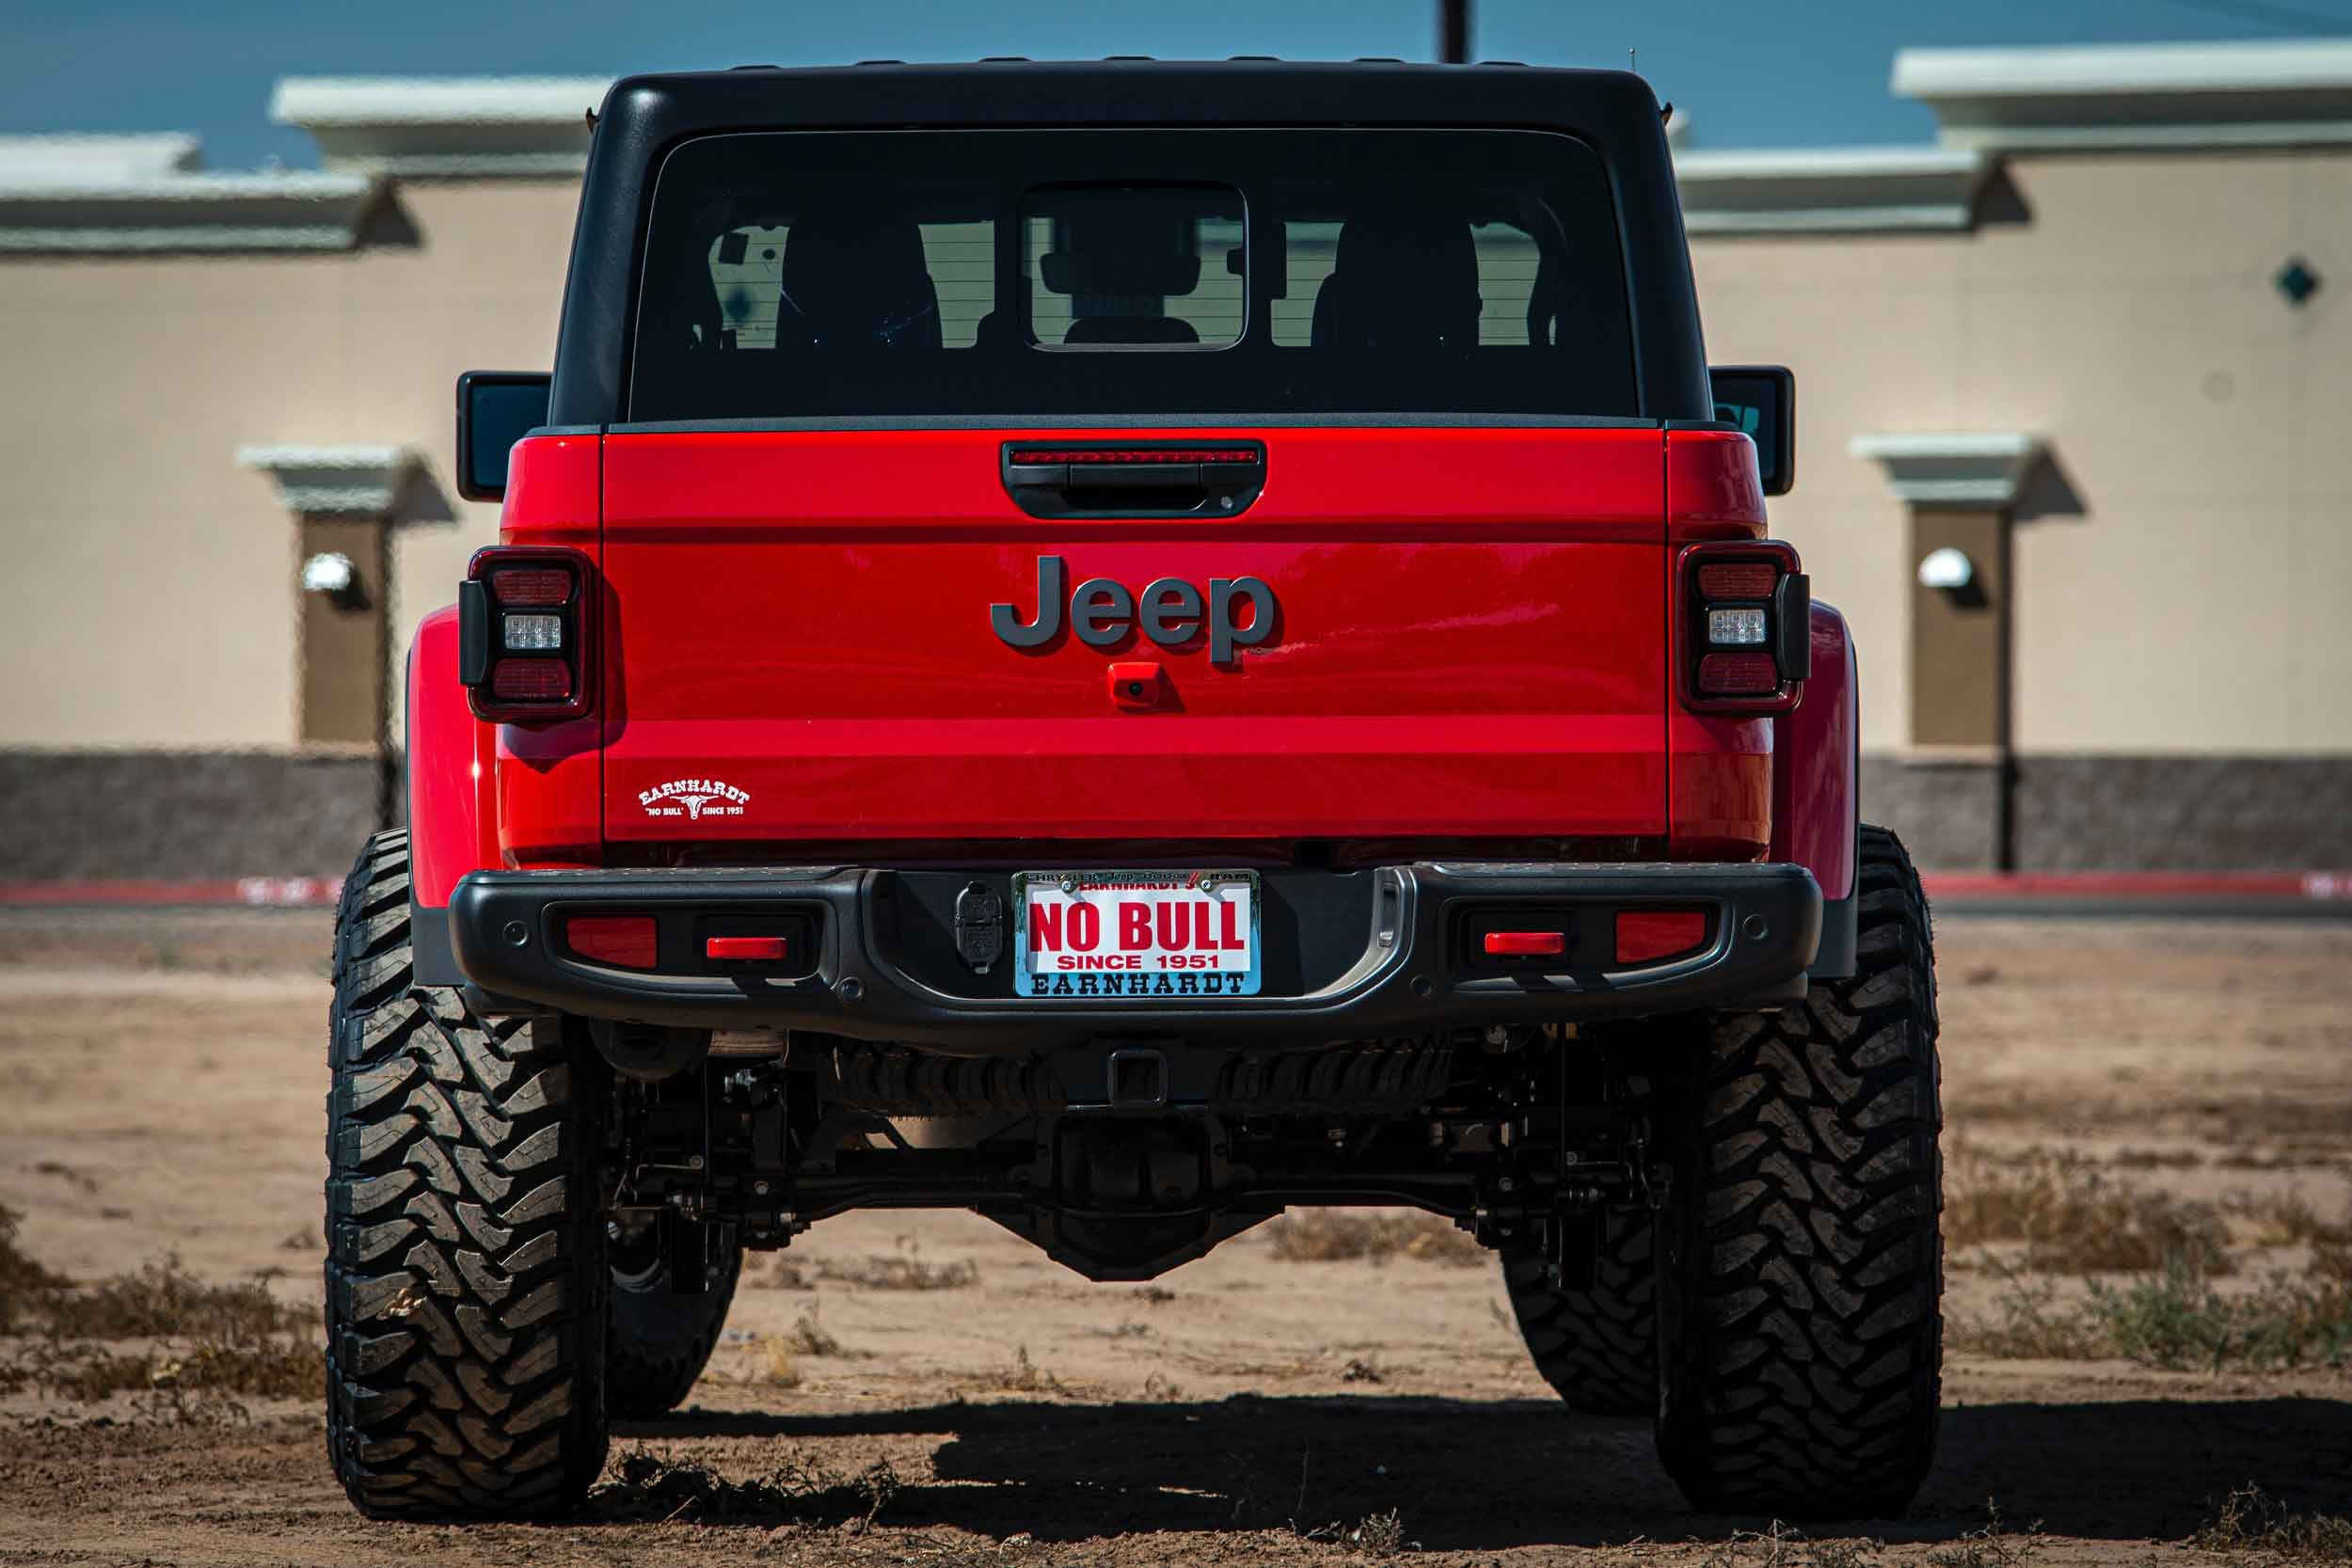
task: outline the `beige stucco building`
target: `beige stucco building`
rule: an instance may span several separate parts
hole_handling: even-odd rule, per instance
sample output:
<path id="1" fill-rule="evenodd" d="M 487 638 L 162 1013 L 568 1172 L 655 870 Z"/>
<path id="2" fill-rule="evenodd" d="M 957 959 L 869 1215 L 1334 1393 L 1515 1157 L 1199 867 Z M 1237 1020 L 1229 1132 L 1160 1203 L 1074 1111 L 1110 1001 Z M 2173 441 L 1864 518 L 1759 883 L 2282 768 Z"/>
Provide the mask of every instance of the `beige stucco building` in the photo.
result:
<path id="1" fill-rule="evenodd" d="M 1902 53 L 1891 86 L 1936 112 L 1933 146 L 1677 153 L 1713 357 L 1789 363 L 1799 374 L 1799 485 L 1773 517 L 1857 629 L 1863 660 L 1866 806 L 1941 865 L 2297 867 L 2352 864 L 2352 448 L 2341 436 L 2352 378 L 2352 43 L 2299 42 Z M 317 139 L 319 173 L 206 173 L 191 136 L 0 137 L 0 457 L 10 477 L 0 506 L 0 879 L 329 874 L 399 801 L 398 658 L 419 616 L 450 598 L 468 554 L 495 536 L 495 509 L 457 500 L 451 474 L 451 388 L 459 370 L 548 365 L 595 80 L 287 79 L 270 111 Z"/>

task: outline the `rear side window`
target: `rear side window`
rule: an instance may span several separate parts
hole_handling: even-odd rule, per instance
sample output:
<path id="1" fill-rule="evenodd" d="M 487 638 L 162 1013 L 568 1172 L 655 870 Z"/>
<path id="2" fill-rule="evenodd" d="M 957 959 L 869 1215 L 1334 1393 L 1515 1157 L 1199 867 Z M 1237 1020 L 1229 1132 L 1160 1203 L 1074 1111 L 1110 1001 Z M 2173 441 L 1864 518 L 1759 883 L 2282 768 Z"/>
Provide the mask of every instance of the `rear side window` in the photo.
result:
<path id="1" fill-rule="evenodd" d="M 1558 134 L 1509 131 L 743 132 L 694 139 L 668 155 L 655 183 L 629 376 L 629 419 L 642 421 L 876 416 L 1472 414 L 1634 416 L 1638 411 L 1617 223 L 1599 160 L 1583 143 Z"/>

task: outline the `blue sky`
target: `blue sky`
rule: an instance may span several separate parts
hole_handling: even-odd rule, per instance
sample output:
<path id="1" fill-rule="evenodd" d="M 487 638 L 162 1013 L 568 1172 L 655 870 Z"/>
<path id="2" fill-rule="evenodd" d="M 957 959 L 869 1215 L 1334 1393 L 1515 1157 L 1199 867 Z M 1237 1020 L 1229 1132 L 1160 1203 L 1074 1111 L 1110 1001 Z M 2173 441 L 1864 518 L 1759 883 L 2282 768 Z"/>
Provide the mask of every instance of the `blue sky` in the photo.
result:
<path id="1" fill-rule="evenodd" d="M 249 166 L 274 155 L 297 167 L 316 161 L 304 135 L 265 122 L 269 84 L 287 73 L 600 73 L 757 63 L 835 63 L 871 57 L 957 59 L 999 53 L 1069 58 L 1129 52 L 1186 58 L 1256 53 L 1313 59 L 1384 55 L 1426 59 L 1435 46 L 1435 0 L 867 0 L 812 4 L 807 0 L 571 0 L 560 7 L 484 0 L 344 0 L 342 4 L 266 0 L 204 7 L 183 0 L 0 0 L 0 132 L 197 130 L 214 167 Z M 1886 96 L 1887 69 L 1898 46 L 2201 40 L 2352 33 L 2352 0 L 1974 0 L 1966 6 L 1908 6 L 1884 0 L 1654 0 L 1605 5 L 1577 0 L 1476 0 L 1474 55 L 1546 64 L 1622 65 L 1630 47 L 1661 95 L 1692 111 L 1698 144 L 1714 147 L 1923 141 L 1932 133 L 1927 111 Z"/>

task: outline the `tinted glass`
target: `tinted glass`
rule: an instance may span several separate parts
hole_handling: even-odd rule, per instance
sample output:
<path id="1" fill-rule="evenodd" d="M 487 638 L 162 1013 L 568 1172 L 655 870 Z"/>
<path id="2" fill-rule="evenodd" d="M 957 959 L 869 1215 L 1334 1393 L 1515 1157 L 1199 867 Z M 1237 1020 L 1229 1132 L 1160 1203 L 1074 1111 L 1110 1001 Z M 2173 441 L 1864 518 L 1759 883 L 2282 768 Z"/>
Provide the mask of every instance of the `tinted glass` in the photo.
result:
<path id="1" fill-rule="evenodd" d="M 1602 167 L 1588 147 L 1567 136 L 1531 131 L 1212 131 L 748 133 L 696 138 L 669 155 L 656 182 L 630 372 L 628 418 L 642 420 L 848 416 L 1323 413 L 1629 415 L 1638 413 L 1618 231 Z"/>
<path id="2" fill-rule="evenodd" d="M 1754 440 L 1757 449 L 1760 483 L 1768 495 L 1786 489 L 1782 467 L 1789 438 L 1786 426 L 1792 411 L 1788 407 L 1786 375 L 1719 369 L 1710 371 L 1715 420 L 1736 427 Z"/>
<path id="3" fill-rule="evenodd" d="M 1244 204 L 1238 192 L 1219 187 L 1100 185 L 1047 187 L 1029 193 L 1023 219 L 1028 340 L 1041 347 L 1225 346 L 1240 340 L 1246 318 Z"/>
<path id="4" fill-rule="evenodd" d="M 547 423 L 550 394 L 548 377 L 510 380 L 477 378 L 468 383 L 468 451 L 464 454 L 470 488 L 487 492 L 501 490 L 506 483 L 512 447 L 531 430 Z"/>

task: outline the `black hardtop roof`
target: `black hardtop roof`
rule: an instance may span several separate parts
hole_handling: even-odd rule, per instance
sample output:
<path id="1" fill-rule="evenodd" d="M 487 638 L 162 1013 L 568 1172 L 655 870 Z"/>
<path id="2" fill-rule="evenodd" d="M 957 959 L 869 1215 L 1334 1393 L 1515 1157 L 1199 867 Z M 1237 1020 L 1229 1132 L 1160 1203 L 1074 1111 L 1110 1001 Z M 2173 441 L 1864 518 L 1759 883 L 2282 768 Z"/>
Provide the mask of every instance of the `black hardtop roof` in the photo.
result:
<path id="1" fill-rule="evenodd" d="M 1660 105 L 1648 84 L 1633 72 L 1500 64 L 1439 65 L 1394 61 L 1304 62 L 1254 58 L 1195 62 L 1115 58 L 1062 62 L 1002 59 L 938 64 L 885 62 L 827 67 L 754 67 L 624 77 L 607 92 L 593 138 L 563 311 L 550 421 L 555 426 L 601 425 L 620 420 L 637 254 L 655 170 L 671 147 L 691 136 L 744 131 L 1098 127 L 1369 127 L 1528 129 L 1570 134 L 1593 148 L 1607 167 L 1618 208 L 1644 416 L 1666 420 L 1712 418 L 1679 204 Z"/>
<path id="2" fill-rule="evenodd" d="M 1368 59 L 1342 62 L 1292 61 L 1253 55 L 1207 62 L 1114 56 L 1093 61 L 1044 61 L 1009 57 L 946 63 L 883 61 L 817 67 L 740 66 L 726 70 L 644 74 L 623 78 L 609 92 L 600 119 L 617 125 L 653 119 L 677 134 L 723 128 L 904 127 L 997 124 L 1212 123 L 1510 125 L 1598 134 L 1627 113 L 1656 119 L 1660 103 L 1646 82 L 1629 71 L 1536 67 L 1500 62 L 1465 66 Z"/>

